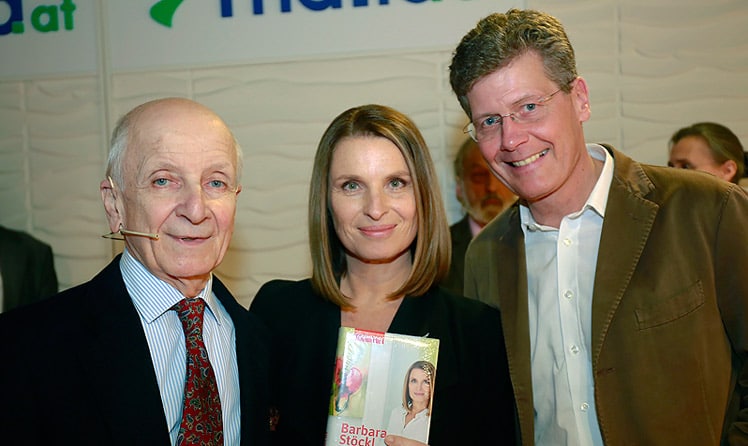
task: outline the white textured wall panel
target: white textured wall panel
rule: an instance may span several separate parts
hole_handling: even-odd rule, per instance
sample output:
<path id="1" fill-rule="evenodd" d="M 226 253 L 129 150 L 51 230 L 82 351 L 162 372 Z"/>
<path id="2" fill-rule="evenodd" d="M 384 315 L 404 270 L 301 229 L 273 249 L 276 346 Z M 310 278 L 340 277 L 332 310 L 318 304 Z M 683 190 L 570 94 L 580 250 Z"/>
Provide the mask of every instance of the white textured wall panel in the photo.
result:
<path id="1" fill-rule="evenodd" d="M 126 73 L 104 73 L 89 77 L 0 81 L 0 224 L 25 230 L 52 244 L 63 289 L 86 280 L 102 268 L 123 245 L 99 238 L 107 229 L 98 189 L 104 169 L 109 132 L 118 117 L 136 105 L 156 97 L 179 96 L 193 98 L 215 109 L 233 130 L 245 153 L 245 167 L 238 207 L 234 240 L 218 273 L 246 306 L 263 282 L 277 277 L 302 278 L 310 272 L 307 244 L 307 195 L 313 157 L 319 138 L 331 120 L 346 108 L 366 103 L 384 103 L 409 114 L 420 127 L 432 151 L 451 222 L 459 218 L 461 210 L 453 195 L 452 156 L 465 136 L 461 130 L 467 120 L 450 90 L 447 76 L 452 47 L 414 53 L 365 54 L 304 60 Z M 748 141 L 748 3 L 744 0 L 567 0 L 527 0 L 525 5 L 550 12 L 563 20 L 576 51 L 579 71 L 590 87 L 592 118 L 584 127 L 589 141 L 610 143 L 643 162 L 664 164 L 668 137 L 679 127 L 701 120 L 719 121 L 731 127 L 744 141 Z"/>
<path id="2" fill-rule="evenodd" d="M 0 223 L 18 229 L 26 230 L 51 245 L 55 254 L 56 267 L 61 288 L 66 288 L 85 280 L 98 271 L 110 252 L 109 243 L 98 236 L 106 229 L 98 191 L 105 139 L 102 127 L 100 97 L 97 78 L 92 77 L 8 82 L 0 82 L 0 148 Z"/>

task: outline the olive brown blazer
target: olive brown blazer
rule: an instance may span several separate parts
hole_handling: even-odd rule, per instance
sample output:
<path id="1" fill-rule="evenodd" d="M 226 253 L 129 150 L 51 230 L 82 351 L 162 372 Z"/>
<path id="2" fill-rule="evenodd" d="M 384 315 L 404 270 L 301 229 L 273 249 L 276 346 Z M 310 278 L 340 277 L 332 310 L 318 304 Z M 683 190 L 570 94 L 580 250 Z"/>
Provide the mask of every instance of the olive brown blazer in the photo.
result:
<path id="1" fill-rule="evenodd" d="M 606 445 L 717 445 L 729 438 L 731 444 L 748 444 L 745 411 L 735 420 L 739 399 L 732 396 L 748 347 L 748 197 L 743 189 L 701 173 L 639 164 L 611 147 L 606 147 L 616 161 L 602 231 L 593 292 L 591 355 L 598 420 Z M 485 227 L 468 248 L 465 275 L 465 294 L 500 308 L 523 445 L 533 445 L 533 404 L 525 248 L 517 204 Z"/>

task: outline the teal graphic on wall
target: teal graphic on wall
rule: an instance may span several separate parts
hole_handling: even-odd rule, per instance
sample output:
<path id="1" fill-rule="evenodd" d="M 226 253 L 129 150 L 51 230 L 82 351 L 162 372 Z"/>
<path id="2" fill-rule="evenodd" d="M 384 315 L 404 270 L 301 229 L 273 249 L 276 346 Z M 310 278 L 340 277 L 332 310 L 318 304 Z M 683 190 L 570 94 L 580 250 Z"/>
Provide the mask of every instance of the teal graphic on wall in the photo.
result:
<path id="1" fill-rule="evenodd" d="M 58 4 L 44 4 L 36 6 L 31 12 L 28 18 L 28 24 L 36 31 L 42 33 L 58 32 L 62 30 L 71 32 L 74 28 L 74 14 L 76 7 L 72 0 L 63 0 Z M 7 4 L 10 11 L 8 18 L 5 23 L 0 23 L 0 36 L 11 34 L 22 34 L 27 30 L 26 26 L 27 24 L 24 18 L 24 6 L 22 0 L 2 0 Z"/>

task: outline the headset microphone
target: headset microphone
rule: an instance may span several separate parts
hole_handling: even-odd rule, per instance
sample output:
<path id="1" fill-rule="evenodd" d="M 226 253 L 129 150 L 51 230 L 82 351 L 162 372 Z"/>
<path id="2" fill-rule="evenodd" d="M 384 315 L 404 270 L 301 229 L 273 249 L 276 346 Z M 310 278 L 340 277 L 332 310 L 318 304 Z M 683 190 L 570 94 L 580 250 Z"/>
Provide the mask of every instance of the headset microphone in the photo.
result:
<path id="1" fill-rule="evenodd" d="M 118 232 L 111 232 L 107 234 L 102 235 L 103 238 L 118 240 L 124 240 L 125 235 L 146 237 L 155 240 L 159 240 L 159 235 L 155 233 L 147 233 L 128 230 L 124 229 L 121 225 Z M 117 237 L 116 234 L 118 234 L 122 237 Z"/>
<path id="2" fill-rule="evenodd" d="M 119 233 L 122 235 L 127 235 L 138 236 L 147 237 L 152 239 L 157 240 L 159 239 L 159 235 L 154 233 L 147 233 L 128 230 L 122 228 L 121 227 Z"/>

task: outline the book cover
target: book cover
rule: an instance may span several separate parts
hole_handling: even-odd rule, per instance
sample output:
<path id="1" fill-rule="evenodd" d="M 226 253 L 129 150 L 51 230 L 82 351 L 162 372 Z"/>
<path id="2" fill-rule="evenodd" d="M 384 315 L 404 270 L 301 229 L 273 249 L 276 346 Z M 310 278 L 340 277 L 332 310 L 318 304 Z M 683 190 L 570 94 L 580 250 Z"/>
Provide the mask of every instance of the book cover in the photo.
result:
<path id="1" fill-rule="evenodd" d="M 361 330 L 341 326 L 339 332 L 335 370 L 329 410 L 326 445 L 369 446 L 384 446 L 384 437 L 389 434 L 398 435 L 427 443 L 438 355 L 439 339 Z"/>

